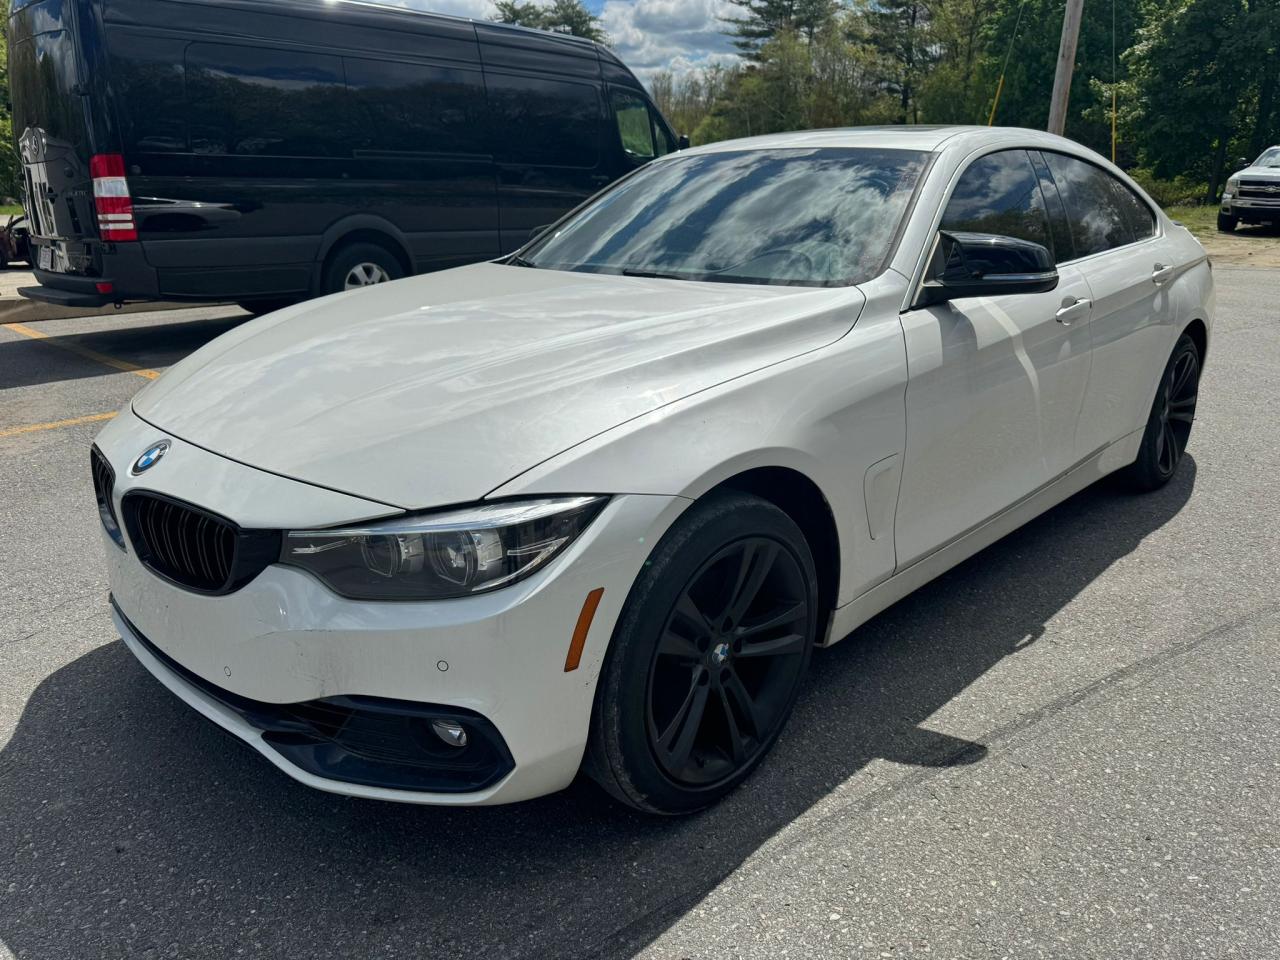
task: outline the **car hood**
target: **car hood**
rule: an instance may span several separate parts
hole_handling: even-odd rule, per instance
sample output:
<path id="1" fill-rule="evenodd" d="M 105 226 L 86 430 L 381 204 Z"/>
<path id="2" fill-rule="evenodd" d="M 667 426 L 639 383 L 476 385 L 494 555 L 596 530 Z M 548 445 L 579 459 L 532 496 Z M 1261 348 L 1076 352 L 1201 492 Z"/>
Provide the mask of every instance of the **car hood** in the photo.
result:
<path id="1" fill-rule="evenodd" d="M 598 275 L 481 264 L 331 296 L 250 321 L 184 359 L 134 398 L 135 414 L 176 437 L 254 467 L 409 509 L 473 501 L 547 458 L 614 426 L 738 376 L 831 343 L 850 330 L 865 300 L 856 288 L 830 289 L 691 282 Z M 672 437 L 671 455 L 678 458 L 680 438 Z"/>
<path id="2" fill-rule="evenodd" d="M 1280 167 L 1251 166 L 1247 168 L 1240 170 L 1230 175 L 1232 179 L 1240 178 L 1259 179 L 1263 179 L 1280 182 Z"/>

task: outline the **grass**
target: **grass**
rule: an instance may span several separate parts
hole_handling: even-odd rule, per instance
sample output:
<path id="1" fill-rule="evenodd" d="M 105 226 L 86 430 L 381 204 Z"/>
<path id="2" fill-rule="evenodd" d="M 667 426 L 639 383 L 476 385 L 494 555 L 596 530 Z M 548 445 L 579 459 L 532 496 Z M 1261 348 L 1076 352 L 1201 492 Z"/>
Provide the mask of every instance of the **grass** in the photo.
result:
<path id="1" fill-rule="evenodd" d="M 1216 205 L 1203 205 L 1179 205 L 1167 207 L 1165 211 L 1169 217 L 1184 224 L 1192 233 L 1198 236 L 1209 235 L 1216 235 L 1217 231 L 1216 217 L 1218 209 Z"/>
<path id="2" fill-rule="evenodd" d="M 16 214 L 21 214 L 23 211 L 23 206 L 16 204 L 10 204 L 8 205 L 0 205 L 0 216 L 6 217 Z"/>

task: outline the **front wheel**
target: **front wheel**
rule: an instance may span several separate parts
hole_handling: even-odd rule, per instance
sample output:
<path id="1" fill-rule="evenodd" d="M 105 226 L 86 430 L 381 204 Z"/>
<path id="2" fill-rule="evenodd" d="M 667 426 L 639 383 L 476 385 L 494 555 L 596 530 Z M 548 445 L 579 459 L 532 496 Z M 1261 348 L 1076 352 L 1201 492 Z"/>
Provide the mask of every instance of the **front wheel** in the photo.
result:
<path id="1" fill-rule="evenodd" d="M 1238 224 L 1238 218 L 1220 212 L 1217 216 L 1217 229 L 1221 232 L 1234 232 Z"/>
<path id="2" fill-rule="evenodd" d="M 1126 477 L 1132 487 L 1141 492 L 1153 491 L 1167 484 L 1176 471 L 1183 458 L 1194 420 L 1197 403 L 1201 361 L 1199 350 L 1191 337 L 1184 333 L 1178 341 L 1165 369 L 1154 400 L 1137 459 L 1127 470 Z"/>
<path id="3" fill-rule="evenodd" d="M 808 664 L 819 623 L 817 581 L 812 555 L 801 531 L 785 512 L 759 498 L 737 493 L 718 495 L 694 505 L 661 540 L 628 597 L 599 682 L 585 769 L 613 796 L 638 810 L 664 814 L 688 813 L 711 805 L 740 784 L 772 747 L 790 715 Z"/>

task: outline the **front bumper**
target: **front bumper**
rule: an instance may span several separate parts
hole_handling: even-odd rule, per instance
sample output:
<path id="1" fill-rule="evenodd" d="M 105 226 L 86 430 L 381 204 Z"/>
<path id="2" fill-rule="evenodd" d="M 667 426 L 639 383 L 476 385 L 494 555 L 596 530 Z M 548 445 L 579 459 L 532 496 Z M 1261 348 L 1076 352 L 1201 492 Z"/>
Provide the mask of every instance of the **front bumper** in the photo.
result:
<path id="1" fill-rule="evenodd" d="M 617 495 L 567 552 L 527 580 L 489 594 L 438 602 L 361 602 L 339 597 L 306 572 L 274 564 L 238 591 L 221 597 L 196 594 L 159 578 L 139 562 L 130 544 L 123 550 L 103 535 L 118 630 L 139 661 L 185 702 L 253 747 L 296 780 L 320 789 L 357 796 L 422 803 L 487 804 L 521 800 L 562 789 L 576 776 L 585 746 L 596 683 L 617 616 L 651 548 L 687 502 L 676 497 Z M 253 716 L 264 711 L 277 718 L 297 705 L 346 698 L 373 698 L 431 711 L 451 710 L 487 723 L 510 756 L 509 771 L 473 789 L 434 789 L 428 777 L 409 789 L 375 777 L 350 777 L 340 763 L 319 768 L 273 743 L 275 719 Z M 188 501 L 253 527 L 329 526 L 386 513 L 388 508 L 268 474 L 190 446 L 176 438 L 161 464 L 138 478 L 128 476 L 131 459 L 163 434 L 127 413 L 102 432 L 97 444 L 116 470 L 115 504 L 131 489 L 145 488 Z M 578 670 L 564 670 L 570 640 L 588 593 L 604 588 Z"/>
<path id="2" fill-rule="evenodd" d="M 1280 197 L 1269 199 L 1233 196 L 1229 198 L 1224 196 L 1220 208 L 1222 214 L 1247 222 L 1280 222 Z"/>

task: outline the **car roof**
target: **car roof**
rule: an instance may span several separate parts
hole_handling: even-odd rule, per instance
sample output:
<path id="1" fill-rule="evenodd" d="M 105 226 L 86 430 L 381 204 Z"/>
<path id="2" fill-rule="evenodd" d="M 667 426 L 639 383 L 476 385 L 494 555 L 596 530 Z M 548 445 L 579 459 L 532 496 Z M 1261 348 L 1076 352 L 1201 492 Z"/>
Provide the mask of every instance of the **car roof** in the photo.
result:
<path id="1" fill-rule="evenodd" d="M 803 131 L 773 134 L 720 142 L 692 149 L 683 153 L 707 153 L 739 150 L 836 147 L 855 148 L 905 149 L 933 152 L 954 149 L 965 151 L 988 145 L 1009 144 L 1063 150 L 1074 154 L 1088 151 L 1076 142 L 1041 131 L 1024 128 L 972 126 L 883 125 Z"/>

